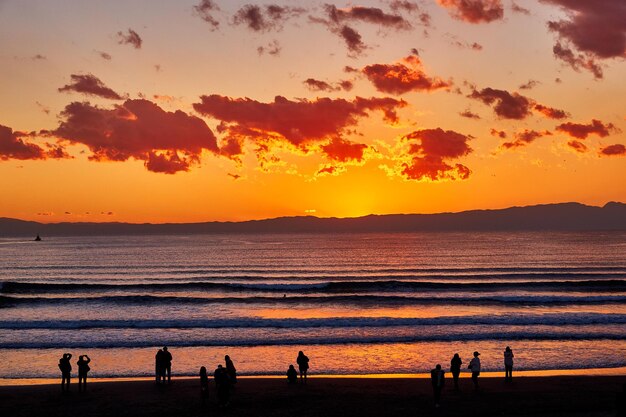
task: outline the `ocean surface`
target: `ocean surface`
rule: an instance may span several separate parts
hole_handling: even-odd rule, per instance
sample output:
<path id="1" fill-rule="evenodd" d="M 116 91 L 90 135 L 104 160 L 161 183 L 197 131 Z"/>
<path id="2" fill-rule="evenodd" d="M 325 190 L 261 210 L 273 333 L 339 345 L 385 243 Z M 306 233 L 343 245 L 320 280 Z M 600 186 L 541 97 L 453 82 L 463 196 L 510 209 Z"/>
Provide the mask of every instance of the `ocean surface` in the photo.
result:
<path id="1" fill-rule="evenodd" d="M 426 372 L 439 362 L 447 369 L 452 355 L 458 352 L 466 365 L 475 349 L 480 351 L 484 371 L 503 370 L 502 350 L 509 344 L 515 353 L 515 369 L 546 370 L 626 367 L 626 232 L 571 233 L 480 233 L 146 236 L 44 238 L 42 242 L 0 238 L 0 354 L 4 360 L 0 378 L 50 378 L 58 376 L 57 362 L 63 352 L 72 352 L 74 367 L 79 354 L 91 356 L 91 377 L 132 377 L 153 375 L 155 351 L 166 344 L 172 353 L 174 375 L 196 375 L 200 365 L 212 370 L 229 353 L 241 375 L 283 375 L 301 349 L 311 358 L 311 374 L 378 374 Z"/>

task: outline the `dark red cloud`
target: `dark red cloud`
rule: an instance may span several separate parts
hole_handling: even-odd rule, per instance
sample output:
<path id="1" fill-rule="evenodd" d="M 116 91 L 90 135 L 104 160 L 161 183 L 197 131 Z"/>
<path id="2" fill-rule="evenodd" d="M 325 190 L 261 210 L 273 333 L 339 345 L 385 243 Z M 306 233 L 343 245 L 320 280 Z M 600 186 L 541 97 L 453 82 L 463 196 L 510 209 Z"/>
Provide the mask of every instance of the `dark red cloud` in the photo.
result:
<path id="1" fill-rule="evenodd" d="M 537 139 L 546 136 L 552 136 L 552 133 L 548 131 L 538 131 L 526 129 L 525 131 L 519 132 L 514 135 L 515 140 L 510 142 L 506 142 L 501 145 L 502 148 L 508 149 L 522 147 L 526 146 L 533 142 Z"/>
<path id="2" fill-rule="evenodd" d="M 102 51 L 96 51 L 97 54 L 103 59 L 109 61 L 113 58 L 112 57 L 109 53 Z"/>
<path id="3" fill-rule="evenodd" d="M 348 141 L 340 138 L 335 138 L 327 144 L 321 146 L 322 151 L 330 160 L 342 162 L 355 161 L 360 162 L 363 160 L 364 152 L 368 147 L 367 145 Z"/>
<path id="4" fill-rule="evenodd" d="M 548 28 L 557 35 L 557 42 L 554 48 L 555 55 L 577 69 L 582 67 L 592 71 L 597 78 L 602 78 L 602 70 L 594 60 L 599 59 L 626 58 L 626 3 L 622 0 L 601 0 L 597 1 L 579 0 L 540 0 L 544 3 L 551 4 L 559 7 L 567 13 L 567 19 L 548 22 Z"/>
<path id="5" fill-rule="evenodd" d="M 594 134 L 600 137 L 604 137 L 608 136 L 613 132 L 619 131 L 611 122 L 606 124 L 596 119 L 592 119 L 591 123 L 585 124 L 568 122 L 561 124 L 556 127 L 556 130 L 565 133 L 574 138 L 581 139 L 586 139 L 589 135 Z"/>
<path id="6" fill-rule="evenodd" d="M 257 47 L 257 51 L 259 55 L 262 55 L 266 53 L 269 55 L 274 56 L 278 56 L 282 50 L 282 48 L 280 44 L 277 40 L 273 40 L 270 42 L 265 46 L 261 46 Z"/>
<path id="7" fill-rule="evenodd" d="M 587 147 L 581 142 L 576 140 L 572 140 L 567 142 L 567 145 L 577 152 L 582 153 L 586 152 L 587 151 Z"/>
<path id="8" fill-rule="evenodd" d="M 430 14 L 422 10 L 416 2 L 403 0 L 393 0 L 388 4 L 391 10 L 397 13 L 406 12 L 410 14 L 418 17 L 420 24 L 426 27 L 430 27 L 431 22 L 431 18 Z"/>
<path id="9" fill-rule="evenodd" d="M 481 119 L 481 117 L 477 114 L 472 112 L 468 109 L 467 109 L 459 114 L 460 116 L 471 119 Z"/>
<path id="10" fill-rule="evenodd" d="M 494 111 L 499 117 L 509 119 L 523 119 L 531 115 L 532 100 L 517 93 L 509 93 L 508 91 L 489 88 L 485 88 L 481 90 L 475 90 L 467 97 L 478 100 L 489 106 L 493 105 Z"/>
<path id="11" fill-rule="evenodd" d="M 325 174 L 332 175 L 337 171 L 337 168 L 334 166 L 328 165 L 330 166 L 325 166 L 321 168 L 317 171 L 317 175 Z"/>
<path id="12" fill-rule="evenodd" d="M 470 23 L 478 24 L 479 23 L 486 23 L 502 19 L 504 15 L 504 10 L 501 0 L 437 0 L 440 5 L 448 9 L 454 18 Z"/>
<path id="13" fill-rule="evenodd" d="M 507 137 L 507 133 L 505 131 L 494 129 L 496 128 L 491 128 L 490 133 L 493 136 L 495 136 L 503 139 Z"/>
<path id="14" fill-rule="evenodd" d="M 615 144 L 602 148 L 600 151 L 600 155 L 603 156 L 626 156 L 626 147 L 622 144 Z"/>
<path id="15" fill-rule="evenodd" d="M 123 100 L 122 96 L 107 86 L 98 78 L 92 74 L 81 75 L 79 74 L 71 74 L 71 79 L 70 83 L 58 89 L 59 92 L 76 92 L 99 97 L 116 100 Z"/>
<path id="16" fill-rule="evenodd" d="M 436 129 L 427 129 L 415 131 L 403 137 L 402 140 L 410 144 L 408 153 L 412 157 L 410 163 L 404 163 L 400 173 L 407 179 L 416 180 L 429 179 L 435 181 L 445 179 L 467 179 L 471 173 L 470 169 L 459 163 L 453 165 L 447 161 L 470 154 L 472 150 L 468 143 L 471 137 L 450 130 L 445 131 L 439 128 Z"/>
<path id="17" fill-rule="evenodd" d="M 280 30 L 289 18 L 300 16 L 305 10 L 301 8 L 287 7 L 289 6 L 267 5 L 263 6 L 248 4 L 240 8 L 235 14 L 232 21 L 236 25 L 245 25 L 251 30 L 258 32 L 262 32 L 274 30 Z"/>
<path id="18" fill-rule="evenodd" d="M 362 69 L 362 73 L 373 83 L 377 90 L 381 92 L 399 95 L 412 91 L 432 91 L 443 88 L 447 88 L 451 86 L 450 81 L 445 81 L 437 77 L 430 77 L 424 73 L 422 64 L 418 56 L 411 55 L 398 62 L 391 64 L 375 64 L 366 66 Z"/>
<path id="19" fill-rule="evenodd" d="M 352 28 L 346 25 L 342 25 L 344 26 L 339 27 L 337 31 L 332 30 L 339 35 L 344 41 L 350 53 L 354 55 L 359 55 L 367 49 L 367 45 L 363 42 L 362 37 L 359 32 Z"/>
<path id="20" fill-rule="evenodd" d="M 227 129 L 237 128 L 241 135 L 253 140 L 262 139 L 284 139 L 294 145 L 299 146 L 310 142 L 330 139 L 339 136 L 349 127 L 356 125 L 361 118 L 367 117 L 370 112 L 381 111 L 388 122 L 397 122 L 398 118 L 396 111 L 407 105 L 405 101 L 388 98 L 364 98 L 358 97 L 351 101 L 343 99 L 318 98 L 314 100 L 301 99 L 293 101 L 281 96 L 276 96 L 273 102 L 265 103 L 247 98 L 233 98 L 217 95 L 201 96 L 201 102 L 193 104 L 194 109 L 201 114 L 214 118 L 228 124 Z"/>
<path id="21" fill-rule="evenodd" d="M 533 109 L 541 114 L 546 118 L 560 120 L 569 117 L 568 113 L 562 110 L 557 109 L 542 105 L 543 104 L 535 104 Z"/>
<path id="22" fill-rule="evenodd" d="M 140 49 L 142 45 L 143 41 L 139 34 L 133 30 L 129 28 L 126 34 L 121 31 L 117 32 L 118 42 L 120 44 L 128 44 L 132 45 L 136 49 Z"/>
<path id="23" fill-rule="evenodd" d="M 48 149 L 45 149 L 41 146 L 37 144 L 28 142 L 27 139 L 29 135 L 25 133 L 14 131 L 10 128 L 6 126 L 0 125 L 0 160 L 7 160 L 11 159 L 22 160 L 35 160 L 52 159 L 69 158 L 69 156 L 60 145 L 46 144 Z"/>
<path id="24" fill-rule="evenodd" d="M 334 5 L 326 4 L 325 10 L 329 20 L 335 24 L 342 24 L 346 22 L 363 22 L 378 25 L 387 28 L 391 28 L 401 30 L 407 30 L 412 28 L 412 25 L 400 14 L 385 13 L 382 9 L 373 7 L 356 6 L 343 9 L 338 8 Z"/>
<path id="25" fill-rule="evenodd" d="M 319 92 L 321 91 L 326 92 L 334 92 L 343 90 L 346 91 L 350 91 L 353 87 L 352 81 L 345 80 L 334 84 L 321 80 L 311 78 L 307 78 L 303 83 L 310 91 Z"/>
<path id="26" fill-rule="evenodd" d="M 211 0 L 202 0 L 199 4 L 193 7 L 196 14 L 202 19 L 210 25 L 211 30 L 215 30 L 218 29 L 220 22 L 214 17 L 214 13 L 220 10 L 215 1 Z"/>
<path id="27" fill-rule="evenodd" d="M 74 102 L 66 106 L 61 115 L 62 120 L 58 128 L 50 133 L 62 140 L 75 144 L 82 144 L 88 147 L 91 152 L 89 159 L 96 161 L 125 161 L 131 158 L 144 161 L 146 168 L 155 172 L 172 173 L 188 170 L 190 165 L 199 162 L 202 151 L 206 150 L 215 153 L 219 152 L 214 134 L 202 119 L 187 114 L 181 111 L 167 112 L 151 101 L 141 99 L 127 100 L 122 104 L 109 109 L 94 106 L 86 102 Z"/>

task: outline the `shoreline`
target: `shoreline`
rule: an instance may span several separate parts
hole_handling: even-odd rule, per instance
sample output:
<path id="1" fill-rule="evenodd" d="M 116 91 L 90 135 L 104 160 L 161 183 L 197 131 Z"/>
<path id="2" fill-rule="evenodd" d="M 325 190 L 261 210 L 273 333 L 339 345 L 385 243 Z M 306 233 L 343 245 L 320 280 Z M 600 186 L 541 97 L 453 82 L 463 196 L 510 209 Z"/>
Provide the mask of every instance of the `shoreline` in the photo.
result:
<path id="1" fill-rule="evenodd" d="M 545 378 L 566 376 L 571 377 L 600 377 L 604 376 L 611 377 L 626 377 L 626 366 L 616 368 L 592 368 L 570 369 L 540 370 L 514 370 L 514 377 L 519 378 Z M 310 379 L 430 379 L 430 373 L 383 373 L 381 374 L 310 374 Z M 0 387 L 58 385 L 60 376 L 57 378 L 0 378 Z M 100 383 L 137 382 L 154 381 L 154 376 L 114 377 L 104 377 L 100 378 L 89 376 L 89 383 Z M 283 374 L 269 374 L 247 375 L 238 375 L 238 379 L 285 379 Z M 502 378 L 505 371 L 483 371 L 479 377 L 493 379 Z M 198 377 L 194 375 L 172 375 L 173 380 L 194 380 Z M 462 371 L 460 379 L 470 379 L 471 373 Z M 73 372 L 72 381 L 77 380 L 77 375 Z M 449 371 L 444 367 L 447 376 L 451 375 Z"/>

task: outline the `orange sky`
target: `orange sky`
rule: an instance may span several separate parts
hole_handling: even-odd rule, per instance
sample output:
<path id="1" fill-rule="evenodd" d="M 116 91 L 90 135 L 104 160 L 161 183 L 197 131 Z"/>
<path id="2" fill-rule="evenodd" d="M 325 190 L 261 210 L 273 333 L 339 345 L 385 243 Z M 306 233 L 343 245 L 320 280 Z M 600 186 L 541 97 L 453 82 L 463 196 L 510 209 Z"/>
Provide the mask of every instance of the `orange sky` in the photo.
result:
<path id="1" fill-rule="evenodd" d="M 471 9 L 458 0 L 336 2 L 280 1 L 264 3 L 219 0 L 106 2 L 5 0 L 0 5 L 0 216 L 42 221 L 97 221 L 170 222 L 255 219 L 287 215 L 356 216 L 377 213 L 425 213 L 569 201 L 598 205 L 611 201 L 626 201 L 626 85 L 625 81 L 626 5 L 619 0 L 593 4 L 582 0 L 475 0 Z"/>

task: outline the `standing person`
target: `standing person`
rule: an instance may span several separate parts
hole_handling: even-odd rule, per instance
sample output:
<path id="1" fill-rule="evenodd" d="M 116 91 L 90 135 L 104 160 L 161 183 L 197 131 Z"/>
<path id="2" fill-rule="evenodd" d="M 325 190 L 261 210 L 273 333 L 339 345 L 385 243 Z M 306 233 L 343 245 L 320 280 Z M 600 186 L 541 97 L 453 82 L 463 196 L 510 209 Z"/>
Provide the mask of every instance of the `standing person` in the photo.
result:
<path id="1" fill-rule="evenodd" d="M 167 347 L 163 347 L 163 362 L 162 375 L 164 382 L 165 380 L 165 375 L 167 372 L 167 383 L 170 384 L 171 382 L 171 366 L 172 356 Z"/>
<path id="2" fill-rule="evenodd" d="M 299 351 L 298 356 L 296 361 L 299 367 L 300 377 L 301 383 L 302 381 L 305 385 L 306 384 L 307 376 L 307 372 L 309 368 L 309 358 L 305 355 L 304 355 L 303 351 Z"/>
<path id="3" fill-rule="evenodd" d="M 58 365 L 62 375 L 62 381 L 61 385 L 62 391 L 69 391 L 71 375 L 72 366 L 71 365 L 70 360 L 72 356 L 70 353 L 64 353 L 60 359 Z"/>
<path id="4" fill-rule="evenodd" d="M 481 365 L 479 357 L 477 357 L 481 354 L 477 351 L 476 350 L 473 354 L 473 358 L 470 362 L 468 368 L 471 370 L 472 374 L 472 380 L 474 384 L 475 389 L 478 389 L 479 385 L 478 384 L 478 377 L 480 374 L 481 369 Z"/>
<path id="5" fill-rule="evenodd" d="M 225 362 L 226 370 L 230 379 L 230 383 L 233 385 L 237 383 L 236 369 L 232 361 L 229 356 L 230 355 L 225 355 Z"/>
<path id="6" fill-rule="evenodd" d="M 163 373 L 163 350 L 159 349 L 156 354 L 155 357 L 155 374 L 156 384 L 160 384 L 161 382 L 162 377 Z"/>
<path id="7" fill-rule="evenodd" d="M 437 363 L 435 369 L 431 370 L 431 382 L 433 387 L 435 408 L 440 406 L 439 402 L 440 400 L 441 393 L 445 384 L 445 373 L 442 369 L 441 365 Z"/>
<path id="8" fill-rule="evenodd" d="M 295 369 L 294 365 L 290 364 L 287 373 L 288 384 L 292 385 L 297 383 L 298 375 L 296 370 Z"/>
<path id="9" fill-rule="evenodd" d="M 209 397 L 209 384 L 206 367 L 202 366 L 199 373 L 200 377 L 200 388 L 202 405 L 204 408 Z"/>
<path id="10" fill-rule="evenodd" d="M 87 379 L 87 375 L 90 370 L 89 364 L 91 360 L 88 355 L 81 355 L 77 361 L 78 369 L 78 374 L 79 392 L 82 389 L 86 390 Z"/>
<path id="11" fill-rule="evenodd" d="M 229 402 L 230 390 L 230 382 L 228 374 L 225 368 L 221 364 L 220 363 L 214 373 L 214 377 L 216 385 L 217 391 L 218 404 L 221 406 L 228 406 Z"/>
<path id="12" fill-rule="evenodd" d="M 508 346 L 507 346 L 504 352 L 504 356 L 505 376 L 505 381 L 508 382 L 512 382 L 513 361 L 514 355 L 510 347 Z"/>
<path id="13" fill-rule="evenodd" d="M 451 360 L 450 372 L 452 373 L 455 389 L 455 390 L 459 391 L 458 381 L 461 369 L 462 361 L 458 353 L 455 353 L 452 359 Z"/>

